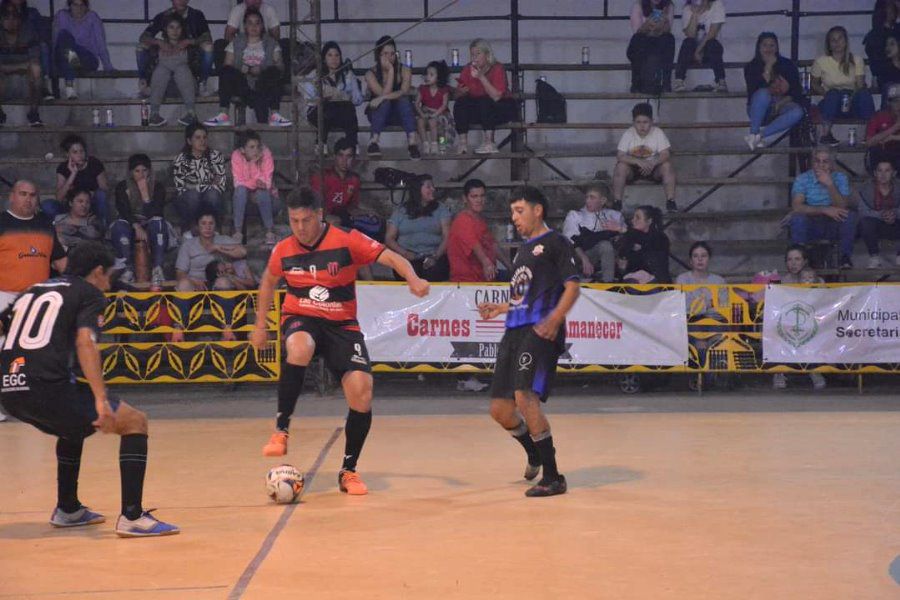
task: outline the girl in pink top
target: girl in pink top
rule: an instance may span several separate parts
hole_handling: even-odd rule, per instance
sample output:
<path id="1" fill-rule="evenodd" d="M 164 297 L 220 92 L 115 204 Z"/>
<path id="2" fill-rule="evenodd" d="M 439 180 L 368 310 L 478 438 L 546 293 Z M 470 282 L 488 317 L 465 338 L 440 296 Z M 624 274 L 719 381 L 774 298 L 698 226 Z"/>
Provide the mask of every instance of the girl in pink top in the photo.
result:
<path id="1" fill-rule="evenodd" d="M 417 124 L 420 137 L 423 141 L 425 153 L 438 154 L 438 128 L 440 117 L 448 114 L 450 88 L 448 86 L 449 70 L 445 61 L 432 61 L 426 68 L 423 84 L 419 86 L 415 106 L 417 114 Z M 430 132 L 430 140 L 426 129 L 426 124 Z"/>
<path id="2" fill-rule="evenodd" d="M 252 200 L 258 207 L 262 221 L 266 231 L 265 238 L 266 245 L 273 245 L 278 241 L 274 229 L 274 215 L 277 209 L 278 193 L 273 181 L 274 169 L 274 161 L 271 151 L 263 145 L 258 134 L 252 130 L 247 130 L 240 140 L 240 146 L 231 154 L 231 166 L 234 185 L 233 206 L 233 214 L 235 238 L 242 242 L 245 235 L 245 215 L 248 201 Z"/>

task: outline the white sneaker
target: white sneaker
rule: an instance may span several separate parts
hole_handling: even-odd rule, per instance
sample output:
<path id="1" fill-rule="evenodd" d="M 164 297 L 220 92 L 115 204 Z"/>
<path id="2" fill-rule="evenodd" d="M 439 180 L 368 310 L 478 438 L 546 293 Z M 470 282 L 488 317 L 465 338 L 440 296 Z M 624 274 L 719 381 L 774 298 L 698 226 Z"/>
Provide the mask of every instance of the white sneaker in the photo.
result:
<path id="1" fill-rule="evenodd" d="M 470 376 L 469 378 L 462 380 L 458 380 L 457 385 L 457 391 L 467 391 L 478 392 L 482 391 L 489 386 L 489 384 L 481 382 L 474 376 Z"/>
<path id="2" fill-rule="evenodd" d="M 815 390 L 822 390 L 826 388 L 827 384 L 825 379 L 823 375 L 819 373 L 814 372 L 809 374 L 812 383 Z"/>
<path id="3" fill-rule="evenodd" d="M 292 124 L 292 122 L 281 115 L 278 111 L 273 111 L 269 118 L 268 125 L 275 127 L 290 127 Z"/>
<path id="4" fill-rule="evenodd" d="M 756 148 L 761 146 L 761 134 L 751 134 L 745 135 L 744 139 L 748 146 L 751 151 L 755 150 Z"/>
<path id="5" fill-rule="evenodd" d="M 684 92 L 687 90 L 685 82 L 683 79 L 675 79 L 672 84 L 672 91 L 677 93 Z"/>
<path id="6" fill-rule="evenodd" d="M 72 513 L 67 513 L 57 507 L 54 510 L 49 521 L 52 526 L 59 528 L 67 528 L 97 524 L 105 522 L 105 517 L 101 514 L 92 511 L 86 507 L 82 506 L 81 508 Z"/>
<path id="7" fill-rule="evenodd" d="M 65 96 L 67 100 L 74 100 L 78 99 L 78 94 L 74 87 L 67 85 L 65 88 Z"/>
<path id="8" fill-rule="evenodd" d="M 882 263 L 881 259 L 879 255 L 873 255 L 868 258 L 867 269 L 877 269 L 882 267 Z"/>
<path id="9" fill-rule="evenodd" d="M 201 97 L 205 97 L 212 96 L 213 92 L 207 82 L 200 82 L 198 86 L 198 95 Z"/>
<path id="10" fill-rule="evenodd" d="M 782 373 L 777 373 L 773 375 L 773 388 L 779 390 L 786 389 L 787 385 L 786 375 Z"/>
<path id="11" fill-rule="evenodd" d="M 725 79 L 723 79 L 716 82 L 715 87 L 715 92 L 720 93 L 728 93 L 728 88 L 727 83 Z"/>
<path id="12" fill-rule="evenodd" d="M 119 282 L 128 285 L 134 283 L 135 279 L 134 273 L 131 269 L 127 269 L 122 272 L 119 278 Z"/>
<path id="13" fill-rule="evenodd" d="M 174 525 L 160 521 L 151 515 L 151 511 L 145 511 L 139 519 L 131 520 L 122 515 L 118 516 L 115 532 L 120 537 L 147 537 L 164 536 L 178 534 L 180 531 L 178 527 Z"/>
<path id="14" fill-rule="evenodd" d="M 232 124 L 231 120 L 229 116 L 226 112 L 221 112 L 221 113 L 211 118 L 204 121 L 204 125 L 211 126 L 229 126 Z"/>
<path id="15" fill-rule="evenodd" d="M 499 152 L 499 150 L 494 143 L 489 141 L 486 141 L 474 150 L 475 154 L 494 154 Z"/>

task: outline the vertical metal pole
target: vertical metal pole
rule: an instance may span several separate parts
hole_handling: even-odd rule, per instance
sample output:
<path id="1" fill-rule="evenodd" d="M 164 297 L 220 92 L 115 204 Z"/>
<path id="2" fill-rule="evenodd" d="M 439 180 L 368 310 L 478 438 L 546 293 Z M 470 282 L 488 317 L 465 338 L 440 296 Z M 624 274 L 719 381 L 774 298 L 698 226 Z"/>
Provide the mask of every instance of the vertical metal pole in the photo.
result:
<path id="1" fill-rule="evenodd" d="M 799 56 L 800 15 L 800 0 L 792 0 L 791 25 L 791 59 L 796 62 Z"/>
<path id="2" fill-rule="evenodd" d="M 520 84 L 519 28 L 519 0 L 510 0 L 510 21 L 511 69 L 510 76 L 512 91 L 517 97 L 523 90 Z M 527 159 L 514 159 L 510 162 L 510 176 L 513 181 L 527 179 Z M 514 128 L 511 132 L 511 148 L 514 153 L 523 151 L 523 130 Z M 524 100 L 519 101 L 520 113 L 523 118 L 525 113 Z"/>
<path id="3" fill-rule="evenodd" d="M 339 21 L 339 19 L 340 21 L 338 4 L 339 4 L 338 0 L 334 0 L 333 3 L 333 18 L 335 21 Z"/>
<path id="4" fill-rule="evenodd" d="M 325 145 L 328 143 L 325 135 L 324 108 L 321 73 L 324 71 L 321 52 L 322 46 L 321 7 L 321 0 L 312 0 L 312 10 L 315 27 L 315 44 L 316 72 L 315 70 L 316 94 L 318 99 L 317 122 L 317 138 L 319 142 L 316 165 L 319 175 L 324 172 Z"/>
<path id="5" fill-rule="evenodd" d="M 144 0 L 144 18 L 143 16 L 144 21 L 150 21 L 149 2 L 149 0 Z M 51 17 L 56 13 L 51 13 Z M 51 4 L 52 4 L 52 0 L 51 0 Z"/>
<path id="6" fill-rule="evenodd" d="M 284 59 L 285 69 L 288 69 L 290 86 L 291 115 L 292 123 L 289 145 L 291 149 L 292 165 L 293 172 L 292 177 L 292 183 L 296 185 L 299 181 L 300 158 L 299 153 L 299 122 L 300 118 L 298 102 L 298 95 L 296 78 L 293 69 L 293 61 L 298 52 L 297 41 L 297 25 L 298 17 L 297 4 L 298 0 L 289 0 L 289 40 L 290 56 Z"/>
<path id="7" fill-rule="evenodd" d="M 858 377 L 858 394 L 862 395 L 863 391 L 863 374 L 859 372 Z"/>

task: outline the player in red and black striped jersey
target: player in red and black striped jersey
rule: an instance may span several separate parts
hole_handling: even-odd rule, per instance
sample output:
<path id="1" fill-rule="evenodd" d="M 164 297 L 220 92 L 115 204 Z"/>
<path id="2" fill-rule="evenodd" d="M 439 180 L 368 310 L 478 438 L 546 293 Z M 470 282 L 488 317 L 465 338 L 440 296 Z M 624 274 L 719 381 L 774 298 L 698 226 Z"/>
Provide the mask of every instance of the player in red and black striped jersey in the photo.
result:
<path id="1" fill-rule="evenodd" d="M 367 493 L 367 488 L 356 473 L 356 465 L 371 424 L 371 406 L 373 383 L 367 350 L 356 317 L 356 282 L 358 269 L 376 261 L 400 273 L 408 283 L 409 291 L 418 298 L 428 295 L 429 283 L 418 277 L 406 259 L 356 230 L 348 230 L 324 223 L 321 196 L 309 189 L 302 189 L 290 195 L 286 202 L 292 235 L 278 243 L 272 253 L 260 285 L 255 329 L 251 335 L 251 342 L 259 351 L 267 345 L 266 316 L 279 280 L 284 279 L 287 289 L 282 310 L 282 335 L 286 357 L 279 380 L 276 431 L 263 449 L 264 456 L 283 456 L 287 451 L 288 429 L 304 379 L 306 367 L 315 355 L 321 355 L 329 369 L 340 379 L 349 407 L 345 430 L 346 439 L 343 465 L 339 475 L 340 491 L 358 495 Z"/>

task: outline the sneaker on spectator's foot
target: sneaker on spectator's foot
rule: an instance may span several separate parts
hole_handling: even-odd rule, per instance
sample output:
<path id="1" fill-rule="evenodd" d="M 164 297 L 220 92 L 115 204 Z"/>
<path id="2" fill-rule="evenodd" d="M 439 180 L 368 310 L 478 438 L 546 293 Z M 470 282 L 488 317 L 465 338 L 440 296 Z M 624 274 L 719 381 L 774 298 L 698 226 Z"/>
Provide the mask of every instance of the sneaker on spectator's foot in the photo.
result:
<path id="1" fill-rule="evenodd" d="M 725 79 L 720 80 L 716 81 L 714 91 L 718 93 L 728 93 L 728 88 L 727 83 Z"/>
<path id="2" fill-rule="evenodd" d="M 773 388 L 777 390 L 781 390 L 786 389 L 787 385 L 787 381 L 785 373 L 777 373 L 773 375 Z"/>
<path id="3" fill-rule="evenodd" d="M 867 267 L 869 269 L 877 269 L 882 267 L 882 263 L 881 259 L 879 255 L 871 255 L 868 260 Z"/>
<path id="4" fill-rule="evenodd" d="M 421 153 L 417 144 L 411 144 L 407 146 L 410 158 L 414 160 L 418 160 L 421 159 Z"/>
<path id="5" fill-rule="evenodd" d="M 819 139 L 819 143 L 825 145 L 832 146 L 837 146 L 841 143 L 829 132 L 829 133 L 823 136 Z"/>
<path id="6" fill-rule="evenodd" d="M 678 93 L 686 92 L 687 88 L 684 79 L 674 79 L 672 86 L 672 91 Z"/>
<path id="7" fill-rule="evenodd" d="M 176 121 L 179 124 L 186 127 L 191 124 L 196 122 L 197 120 L 196 114 L 192 112 L 188 112 Z"/>
<path id="8" fill-rule="evenodd" d="M 851 258 L 848 256 L 842 256 L 840 260 L 840 269 L 853 269 L 853 264 Z"/>
<path id="9" fill-rule="evenodd" d="M 467 154 L 469 153 L 469 149 L 467 143 L 459 143 L 457 147 L 457 153 L 463 155 Z"/>
<path id="10" fill-rule="evenodd" d="M 42 98 L 46 101 L 51 101 L 56 99 L 52 91 L 52 82 L 49 76 L 45 76 L 43 79 L 42 90 Z"/>
<path id="11" fill-rule="evenodd" d="M 162 266 L 156 266 L 152 268 L 151 277 L 151 283 L 150 290 L 155 292 L 162 291 L 163 285 L 165 278 L 164 272 Z"/>
<path id="12" fill-rule="evenodd" d="M 352 495 L 366 495 L 368 490 L 366 485 L 355 471 L 341 470 L 338 477 L 340 491 Z"/>
<path id="13" fill-rule="evenodd" d="M 744 139 L 748 146 L 751 151 L 755 150 L 756 148 L 760 147 L 761 143 L 761 135 L 757 133 L 758 134 L 751 134 L 753 133 L 746 135 L 745 134 Z"/>
<path id="14" fill-rule="evenodd" d="M 65 96 L 66 100 L 74 100 L 78 99 L 78 94 L 73 85 L 65 85 Z"/>
<path id="15" fill-rule="evenodd" d="M 373 141 L 368 144 L 367 150 L 367 155 L 371 157 L 376 157 L 381 156 L 381 150 L 379 144 Z"/>
<path id="16" fill-rule="evenodd" d="M 141 98 L 149 98 L 151 94 L 151 90 L 148 84 L 145 80 L 139 80 L 139 84 L 138 97 Z"/>
<path id="17" fill-rule="evenodd" d="M 480 392 L 489 386 L 489 384 L 479 381 L 475 376 L 471 376 L 465 379 L 461 379 L 457 381 L 457 391 L 465 391 Z"/>
<path id="18" fill-rule="evenodd" d="M 101 514 L 90 511 L 87 507 L 82 507 L 71 513 L 67 513 L 58 507 L 54 509 L 49 522 L 53 527 L 64 528 L 83 526 L 103 523 L 107 519 Z"/>
<path id="19" fill-rule="evenodd" d="M 163 126 L 167 124 L 167 119 L 163 118 L 160 114 L 155 113 L 150 116 L 148 121 L 148 125 L 152 127 L 159 127 Z"/>
<path id="20" fill-rule="evenodd" d="M 439 143 L 435 141 L 430 143 L 429 153 L 433 155 L 437 155 L 440 153 L 439 144 Z"/>
<path id="21" fill-rule="evenodd" d="M 814 372 L 809 374 L 812 383 L 815 390 L 822 390 L 827 387 L 827 383 L 823 375 L 819 373 Z"/>
<path id="22" fill-rule="evenodd" d="M 288 439 L 289 435 L 287 432 L 281 431 L 276 431 L 271 436 L 269 442 L 263 447 L 263 456 L 272 457 L 284 456 L 287 452 Z"/>
<path id="23" fill-rule="evenodd" d="M 566 493 L 567 489 L 567 484 L 564 475 L 560 474 L 558 478 L 552 481 L 544 481 L 543 479 L 537 484 L 528 489 L 525 493 L 526 497 L 544 497 L 558 495 Z"/>
<path id="24" fill-rule="evenodd" d="M 293 124 L 290 120 L 284 117 L 277 111 L 273 111 L 270 116 L 268 122 L 269 126 L 276 127 L 289 127 Z"/>
<path id="25" fill-rule="evenodd" d="M 116 525 L 116 534 L 120 537 L 154 537 L 178 534 L 180 531 L 177 526 L 160 521 L 150 514 L 153 511 L 146 511 L 137 519 L 131 520 L 123 515 L 119 515 Z"/>
<path id="26" fill-rule="evenodd" d="M 666 201 L 666 211 L 670 213 L 674 213 L 678 212 L 678 208 L 677 204 L 673 199 L 672 201 L 671 199 Z"/>
<path id="27" fill-rule="evenodd" d="M 228 113 L 223 111 L 217 115 L 208 119 L 204 121 L 204 125 L 211 126 L 230 126 L 232 123 Z"/>
<path id="28" fill-rule="evenodd" d="M 134 273 L 132 269 L 125 269 L 119 277 L 118 281 L 123 284 L 129 285 L 134 283 L 135 279 Z"/>
<path id="29" fill-rule="evenodd" d="M 199 83 L 198 88 L 198 95 L 201 97 L 208 97 L 214 94 L 213 93 L 210 87 L 206 81 L 204 81 Z"/>
<path id="30" fill-rule="evenodd" d="M 29 126 L 34 127 L 43 127 L 44 125 L 37 110 L 32 110 L 27 113 L 27 117 Z"/>
<path id="31" fill-rule="evenodd" d="M 499 150 L 493 142 L 489 141 L 484 141 L 479 147 L 474 150 L 475 154 L 481 154 L 479 155 L 490 154 L 494 154 L 499 152 Z"/>

